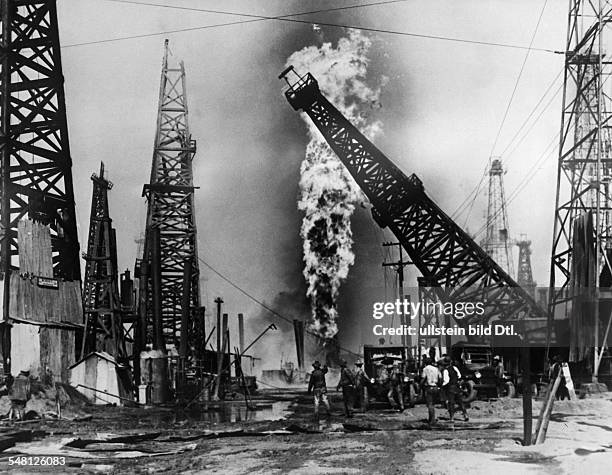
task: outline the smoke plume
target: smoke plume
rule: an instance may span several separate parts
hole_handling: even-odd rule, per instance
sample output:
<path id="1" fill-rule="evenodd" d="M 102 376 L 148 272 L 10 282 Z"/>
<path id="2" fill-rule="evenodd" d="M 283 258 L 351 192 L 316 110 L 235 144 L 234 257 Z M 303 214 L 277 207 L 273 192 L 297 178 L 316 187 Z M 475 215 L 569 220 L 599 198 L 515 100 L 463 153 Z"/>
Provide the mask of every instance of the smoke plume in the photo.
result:
<path id="1" fill-rule="evenodd" d="M 303 251 L 305 266 L 303 272 L 308 286 L 307 295 L 310 301 L 312 314 L 311 329 L 327 340 L 333 338 L 338 330 L 336 321 L 338 317 L 337 300 L 341 284 L 347 278 L 350 266 L 354 263 L 353 244 L 350 220 L 356 203 L 365 199 L 357 185 L 307 116 L 303 114 L 303 118 L 308 125 L 310 140 L 307 146 L 305 158 L 301 165 L 300 193 L 298 207 L 304 214 L 300 233 L 303 240 Z M 380 90 L 386 79 L 381 77 L 379 86 L 375 89 L 370 88 L 365 82 L 369 62 L 367 56 L 371 43 L 370 39 L 357 30 L 350 30 L 347 37 L 340 39 L 334 48 L 330 42 L 323 43 L 320 47 L 310 46 L 292 54 L 288 60 L 300 74 L 311 72 L 318 81 L 322 93 L 357 127 L 371 140 L 382 129 L 379 121 L 368 121 L 367 110 L 379 107 Z"/>

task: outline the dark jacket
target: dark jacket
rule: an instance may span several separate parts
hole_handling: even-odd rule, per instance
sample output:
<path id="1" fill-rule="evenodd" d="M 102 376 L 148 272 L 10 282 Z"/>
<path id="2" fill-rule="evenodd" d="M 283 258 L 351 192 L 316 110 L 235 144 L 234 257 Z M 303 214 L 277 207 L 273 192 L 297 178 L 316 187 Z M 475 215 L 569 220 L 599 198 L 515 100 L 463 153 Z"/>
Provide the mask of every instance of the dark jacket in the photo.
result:
<path id="1" fill-rule="evenodd" d="M 366 385 L 370 383 L 370 378 L 367 374 L 364 369 L 360 368 L 356 370 L 355 375 L 355 384 L 358 388 L 359 387 Z"/>
<path id="2" fill-rule="evenodd" d="M 355 385 L 355 378 L 351 371 L 350 370 L 346 368 L 342 368 L 338 385 L 338 388 L 353 386 Z"/>
<path id="3" fill-rule="evenodd" d="M 314 389 L 327 389 L 326 385 L 325 376 L 328 370 L 326 366 L 322 368 L 314 369 L 310 377 L 308 388 L 308 392 L 310 392 Z"/>

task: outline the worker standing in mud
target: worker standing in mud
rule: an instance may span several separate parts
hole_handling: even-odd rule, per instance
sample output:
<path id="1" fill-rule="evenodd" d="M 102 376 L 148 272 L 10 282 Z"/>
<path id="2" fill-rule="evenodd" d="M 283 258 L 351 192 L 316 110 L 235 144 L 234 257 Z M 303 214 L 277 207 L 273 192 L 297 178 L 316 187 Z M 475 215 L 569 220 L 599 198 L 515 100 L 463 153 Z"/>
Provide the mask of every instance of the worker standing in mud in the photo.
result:
<path id="1" fill-rule="evenodd" d="M 448 408 L 448 387 L 441 383 L 439 398 L 442 408 Z M 445 358 L 447 358 L 447 354 L 444 354 L 441 359 L 439 359 L 436 363 L 437 368 L 440 373 L 441 377 L 443 376 L 445 367 Z"/>
<path id="2" fill-rule="evenodd" d="M 342 390 L 344 408 L 346 417 L 353 417 L 353 409 L 352 407 L 354 398 L 355 378 L 351 371 L 347 367 L 347 362 L 341 359 L 340 364 L 341 369 L 339 382 L 336 390 Z"/>
<path id="3" fill-rule="evenodd" d="M 358 359 L 355 363 L 356 368 L 355 373 L 355 398 L 354 407 L 359 409 L 363 412 L 367 411 L 368 399 L 367 386 L 372 382 L 369 376 L 363 368 L 363 361 Z"/>
<path id="4" fill-rule="evenodd" d="M 315 421 L 319 422 L 319 406 L 322 401 L 327 410 L 327 419 L 331 419 L 331 413 L 330 406 L 327 395 L 327 389 L 325 376 L 328 371 L 327 365 L 322 368 L 319 361 L 315 361 L 312 365 L 314 369 L 310 377 L 308 388 L 308 394 L 314 393 L 314 413 Z"/>
<path id="5" fill-rule="evenodd" d="M 25 407 L 30 397 L 30 389 L 29 370 L 21 370 L 18 376 L 14 380 L 9 392 L 9 397 L 11 401 L 11 408 L 9 414 L 9 418 L 11 421 L 14 417 L 18 420 L 23 420 L 25 413 Z"/>
<path id="6" fill-rule="evenodd" d="M 398 362 L 394 362 L 390 368 L 389 383 L 388 389 L 387 398 L 393 409 L 396 409 L 397 405 L 393 397 L 397 398 L 397 402 L 399 403 L 399 411 L 403 412 L 405 408 L 404 406 L 403 397 L 402 387 L 403 379 L 403 375 L 400 371 Z"/>
<path id="7" fill-rule="evenodd" d="M 493 359 L 492 366 L 494 370 L 494 374 L 496 382 L 498 397 L 503 393 L 504 381 L 504 366 L 501 360 L 500 356 L 496 355 Z"/>
<path id="8" fill-rule="evenodd" d="M 430 426 L 436 422 L 435 414 L 434 402 L 435 396 L 439 393 L 440 385 L 441 375 L 438 369 L 430 358 L 426 357 L 425 356 L 424 361 L 425 366 L 422 372 L 422 377 L 425 399 L 428 410 L 428 423 Z"/>
<path id="9" fill-rule="evenodd" d="M 444 368 L 442 374 L 442 387 L 445 391 L 447 399 L 447 407 L 449 414 L 449 418 L 452 423 L 455 410 L 455 404 L 457 404 L 461 410 L 465 421 L 469 420 L 462 398 L 462 393 L 459 387 L 459 381 L 462 376 L 455 362 L 448 356 L 443 359 Z"/>

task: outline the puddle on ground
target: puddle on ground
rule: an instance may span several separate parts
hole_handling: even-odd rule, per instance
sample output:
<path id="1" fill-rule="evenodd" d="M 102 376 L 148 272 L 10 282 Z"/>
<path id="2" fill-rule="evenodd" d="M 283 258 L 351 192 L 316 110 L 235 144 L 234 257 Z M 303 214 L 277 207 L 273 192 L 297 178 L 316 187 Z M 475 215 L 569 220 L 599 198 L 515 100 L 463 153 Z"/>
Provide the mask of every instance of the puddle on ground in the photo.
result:
<path id="1" fill-rule="evenodd" d="M 595 427 L 600 428 L 607 431 L 612 432 L 612 427 L 611 427 L 604 425 L 586 422 L 584 421 L 576 421 L 577 424 Z"/>
<path id="2" fill-rule="evenodd" d="M 187 419 L 204 422 L 217 423 L 231 423 L 249 421 L 274 421 L 284 419 L 289 413 L 290 401 L 280 401 L 269 404 L 257 404 L 254 410 L 248 410 L 244 404 L 229 404 L 214 406 L 210 406 L 202 405 L 200 411 L 196 411 L 186 414 Z"/>
<path id="3" fill-rule="evenodd" d="M 544 456 L 538 453 L 522 453 L 513 453 L 509 456 L 495 459 L 495 460 L 504 461 L 527 464 L 553 464 L 553 465 L 558 463 L 553 456 Z"/>
<path id="4" fill-rule="evenodd" d="M 575 454 L 581 456 L 586 456 L 591 454 L 596 453 L 606 452 L 606 449 L 602 448 L 602 449 L 591 450 L 587 449 L 579 448 L 575 450 Z"/>

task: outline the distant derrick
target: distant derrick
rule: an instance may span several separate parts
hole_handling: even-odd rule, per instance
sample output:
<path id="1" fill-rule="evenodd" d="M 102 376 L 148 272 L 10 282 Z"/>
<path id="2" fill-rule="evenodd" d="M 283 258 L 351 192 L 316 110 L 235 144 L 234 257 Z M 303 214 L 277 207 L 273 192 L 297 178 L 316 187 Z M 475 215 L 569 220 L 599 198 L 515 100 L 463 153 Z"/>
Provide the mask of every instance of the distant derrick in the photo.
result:
<path id="1" fill-rule="evenodd" d="M 491 162 L 489 173 L 488 202 L 486 224 L 486 233 L 484 238 L 480 244 L 484 251 L 503 269 L 511 276 L 514 276 L 514 271 L 511 242 L 509 240 L 509 233 L 503 177 L 504 171 L 500 159 L 496 159 Z"/>
<path id="2" fill-rule="evenodd" d="M 86 328 L 81 354 L 81 358 L 94 351 L 104 351 L 119 359 L 126 357 L 126 352 L 121 314 L 121 305 L 118 287 L 117 247 L 115 230 L 112 226 L 112 221 L 109 214 L 108 191 L 114 185 L 104 177 L 104 165 L 102 162 L 99 175 L 92 174 L 93 189 L 87 251 L 83 256 L 86 262 L 83 290 L 83 302 Z"/>
<path id="3" fill-rule="evenodd" d="M 536 288 L 536 284 L 533 279 L 531 261 L 531 241 L 526 238 L 526 235 L 521 235 L 521 239 L 515 242 L 519 249 L 518 269 L 517 276 L 517 283 L 522 287 L 535 299 L 536 297 L 535 292 Z"/>

